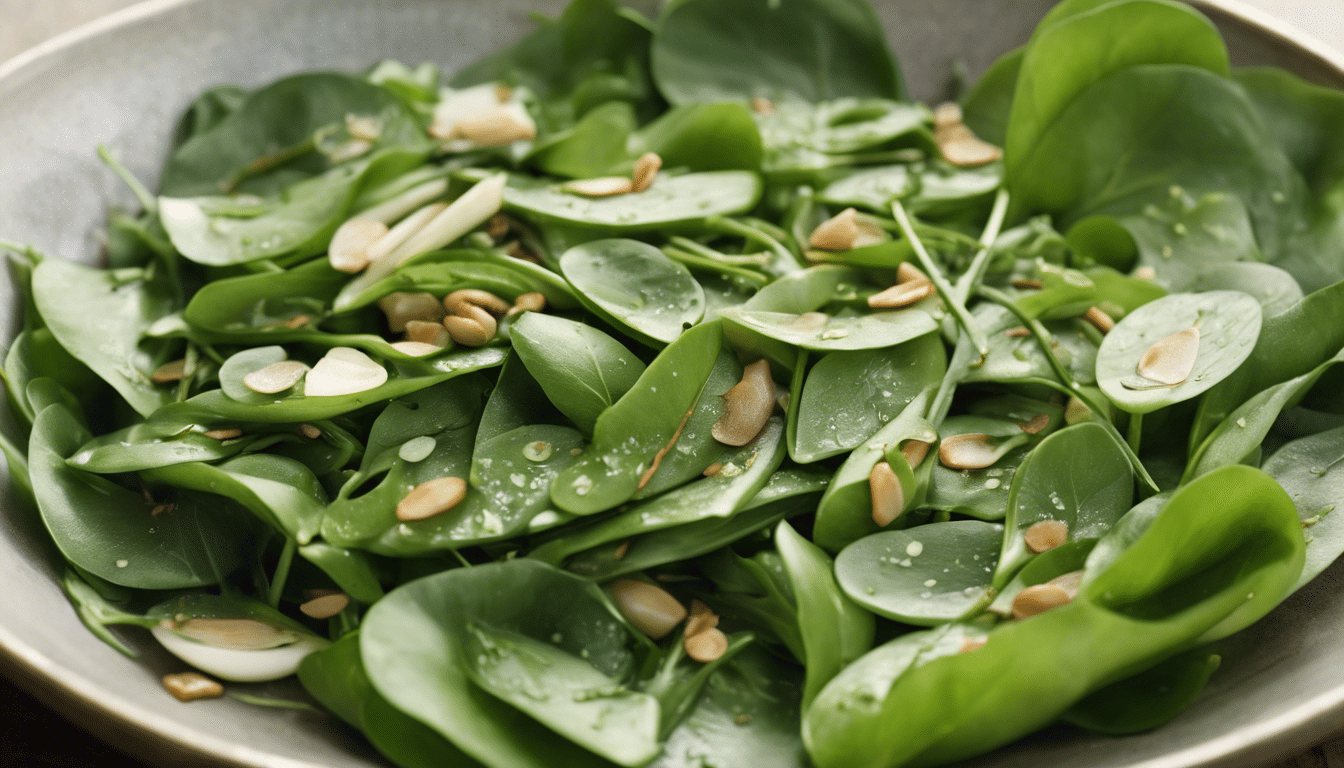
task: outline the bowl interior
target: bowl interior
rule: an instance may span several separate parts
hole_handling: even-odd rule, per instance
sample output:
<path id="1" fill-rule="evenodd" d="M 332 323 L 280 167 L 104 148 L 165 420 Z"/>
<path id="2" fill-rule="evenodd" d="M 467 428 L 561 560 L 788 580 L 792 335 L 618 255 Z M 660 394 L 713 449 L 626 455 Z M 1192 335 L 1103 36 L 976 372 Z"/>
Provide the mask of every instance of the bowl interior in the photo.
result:
<path id="1" fill-rule="evenodd" d="M 92 262 L 100 250 L 101 228 L 109 209 L 134 209 L 134 199 L 94 154 L 98 143 L 108 144 L 137 176 L 153 185 L 182 109 L 199 90 L 217 84 L 258 85 L 293 71 L 327 68 L 356 70 L 383 58 L 438 62 L 449 72 L 483 53 L 505 45 L 526 29 L 528 12 L 557 13 L 564 4 L 557 0 L 150 0 L 0 68 L 0 239 L 31 244 L 53 256 Z M 163 693 L 158 678 L 182 667 L 139 631 L 117 632 L 142 655 L 135 661 L 124 658 L 84 630 L 58 588 L 60 564 L 35 513 L 7 501 L 0 505 L 0 666 L 47 701 L 118 745 L 164 765 L 369 766 L 385 764 L 351 731 L 325 715 L 255 707 L 227 698 L 183 706 Z M 1152 733 L 1121 739 L 1091 737 L 1060 727 L 975 761 L 975 765 L 1068 767 L 1250 765 L 1325 737 L 1344 717 L 1344 566 L 1337 565 L 1253 627 L 1224 642 L 1224 664 L 1198 703 L 1174 722 Z M 878 0 L 877 4 L 915 96 L 933 102 L 948 95 L 955 61 L 977 76 L 1000 53 L 1024 42 L 1052 0 L 963 0 L 948 4 L 921 0 Z M 1344 73 L 1330 62 L 1227 12 L 1211 9 L 1239 64 L 1281 65 L 1313 81 L 1344 86 Z M 0 338 L 12 338 L 18 317 L 14 286 L 0 283 Z M 258 688 L 268 695 L 300 697 L 293 683 Z"/>

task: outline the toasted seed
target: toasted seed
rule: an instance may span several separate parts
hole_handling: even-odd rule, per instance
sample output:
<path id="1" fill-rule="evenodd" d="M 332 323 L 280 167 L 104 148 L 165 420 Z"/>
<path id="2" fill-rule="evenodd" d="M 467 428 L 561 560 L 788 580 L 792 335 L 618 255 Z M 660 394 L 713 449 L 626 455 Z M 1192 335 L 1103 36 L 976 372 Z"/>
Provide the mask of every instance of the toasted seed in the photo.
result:
<path id="1" fill-rule="evenodd" d="M 852 249 L 860 235 L 856 209 L 850 206 L 821 224 L 811 233 L 808 243 L 811 248 L 827 251 L 843 251 Z"/>
<path id="2" fill-rule="evenodd" d="M 435 106 L 433 119 L 428 131 L 430 135 L 440 139 L 451 139 L 457 136 L 456 127 L 459 121 L 477 115 L 489 112 L 506 100 L 500 97 L 500 83 L 485 83 L 475 86 L 446 92 Z"/>
<path id="3" fill-rule="evenodd" d="M 245 386 L 256 392 L 266 394 L 272 394 L 284 391 L 294 386 L 309 371 L 309 366 L 299 361 L 283 360 L 251 372 L 244 376 L 243 382 Z"/>
<path id="4" fill-rule="evenodd" d="M 311 424 L 304 424 L 299 427 L 300 432 L 305 438 L 312 439 L 319 439 L 323 434 L 321 429 Z"/>
<path id="5" fill-rule="evenodd" d="M 1013 288 L 1024 290 L 1038 290 L 1043 288 L 1042 281 L 1034 279 L 1013 279 L 1010 283 Z"/>
<path id="6" fill-rule="evenodd" d="M 688 615 L 686 608 L 667 591 L 658 586 L 634 579 L 618 579 L 604 588 L 620 612 L 632 626 L 655 640 L 663 638 Z"/>
<path id="7" fill-rule="evenodd" d="M 724 468 L 721 462 L 714 462 L 703 471 L 703 476 L 710 477 L 716 476 Z"/>
<path id="8" fill-rule="evenodd" d="M 311 618 L 320 619 L 330 618 L 342 612 L 351 602 L 350 597 L 340 592 L 312 598 L 298 606 L 300 611 Z"/>
<path id="9" fill-rule="evenodd" d="M 312 319 L 310 315 L 304 314 L 298 314 L 286 320 L 282 323 L 283 326 L 292 330 L 300 328 L 308 324 Z"/>
<path id="10" fill-rule="evenodd" d="M 1038 434 L 1048 426 L 1050 422 L 1050 418 L 1048 414 L 1038 414 L 1027 422 L 1019 424 L 1019 428 L 1025 433 L 1033 435 Z"/>
<path id="11" fill-rule="evenodd" d="M 953 469 L 981 469 L 991 466 L 997 459 L 997 452 L 990 436 L 982 433 L 972 433 L 949 437 L 942 440 L 939 449 L 939 458 L 944 465 Z"/>
<path id="12" fill-rule="evenodd" d="M 1068 603 L 1071 599 L 1069 592 L 1062 586 L 1050 583 L 1044 583 L 1027 587 L 1020 591 L 1012 601 L 1011 607 L 1013 618 L 1021 619 L 1037 615 L 1051 609 Z"/>
<path id="13" fill-rule="evenodd" d="M 320 149 L 327 157 L 331 163 L 336 164 L 357 158 L 369 152 L 374 146 L 373 142 L 365 139 L 353 138 L 329 149 L 324 146 Z"/>
<path id="14" fill-rule="evenodd" d="M 445 512 L 461 502 L 466 495 L 467 487 L 465 480 L 455 477 L 442 477 L 419 484 L 397 503 L 396 510 L 396 518 L 403 521 L 414 521 L 423 520 Z"/>
<path id="15" fill-rule="evenodd" d="M 434 322 L 413 320 L 406 323 L 405 336 L 407 341 L 429 344 L 442 349 L 448 347 L 452 342 L 451 338 L 446 329 L 441 322 Z"/>
<path id="16" fill-rule="evenodd" d="M 1026 529 L 1023 535 L 1027 548 L 1032 552 L 1038 554 L 1059 547 L 1068 541 L 1069 526 L 1066 522 L 1055 520 L 1044 520 L 1033 524 Z"/>
<path id="17" fill-rule="evenodd" d="M 1003 333 L 1004 335 L 1011 338 L 1023 338 L 1031 335 L 1031 331 L 1027 328 L 1023 326 L 1019 326 L 1009 329 Z"/>
<path id="18" fill-rule="evenodd" d="M 236 428 L 226 428 L 224 429 L 216 429 L 205 431 L 204 436 L 222 441 L 239 437 L 243 434 L 243 430 Z"/>
<path id="19" fill-rule="evenodd" d="M 884 309 L 905 307 L 927 298 L 935 293 L 936 289 L 932 281 L 931 280 L 906 282 L 891 287 L 869 297 L 867 303 L 870 308 L 879 308 Z"/>
<path id="20" fill-rule="evenodd" d="M 388 226 L 381 222 L 357 217 L 346 221 L 335 231 L 328 249 L 328 260 L 332 267 L 339 271 L 353 274 L 365 268 L 371 260 L 368 252 L 370 248 L 389 232 Z"/>
<path id="21" fill-rule="evenodd" d="M 443 351 L 444 347 L 426 343 L 414 341 L 398 341 L 390 343 L 391 348 L 403 354 L 414 357 L 423 357 Z"/>
<path id="22" fill-rule="evenodd" d="M 772 101 L 766 98 L 757 96 L 759 97 L 753 97 L 750 101 L 750 107 L 755 114 L 766 115 L 772 115 L 775 111 L 775 107 Z"/>
<path id="23" fill-rule="evenodd" d="M 711 662 L 718 659 L 726 652 L 728 645 L 727 635 L 714 626 L 684 639 L 684 648 L 687 655 L 694 660 L 704 663 Z"/>
<path id="24" fill-rule="evenodd" d="M 1150 266 L 1141 266 L 1134 271 L 1133 276 L 1137 279 L 1152 281 L 1156 279 L 1157 274 L 1155 269 Z"/>
<path id="25" fill-rule="evenodd" d="M 1075 396 L 1071 396 L 1066 403 L 1064 418 L 1066 424 L 1072 425 L 1092 418 L 1092 412 L 1083 402 L 1083 401 Z"/>
<path id="26" fill-rule="evenodd" d="M 258 650 L 276 647 L 293 642 L 297 637 L 292 633 L 270 624 L 253 619 L 241 618 L 192 618 L 182 621 L 164 620 L 161 625 L 178 634 L 211 646 L 237 650 Z"/>
<path id="27" fill-rule="evenodd" d="M 1093 306 L 1086 311 L 1083 317 L 1103 334 L 1109 332 L 1115 325 L 1114 321 L 1108 314 L 1097 307 Z"/>
<path id="28" fill-rule="evenodd" d="M 725 404 L 724 414 L 712 425 L 711 434 L 716 441 L 732 446 L 743 446 L 755 439 L 765 425 L 773 410 L 776 398 L 775 384 L 771 376 L 768 360 L 762 359 L 747 366 L 740 381 L 722 396 Z"/>
<path id="29" fill-rule="evenodd" d="M 150 380 L 155 383 L 165 383 L 181 380 L 185 375 L 185 367 L 186 363 L 185 359 L 179 359 L 165 364 L 157 368 L 150 376 Z"/>
<path id="30" fill-rule="evenodd" d="M 1081 588 L 1082 580 L 1087 571 L 1081 569 L 1075 571 L 1069 572 L 1056 577 L 1047 583 L 1063 588 L 1071 600 L 1076 597 Z"/>
<path id="31" fill-rule="evenodd" d="M 602 197 L 622 195 L 634 192 L 634 183 L 631 178 L 619 177 L 599 177 L 572 181 L 560 186 L 564 191 L 589 197 Z"/>
<path id="32" fill-rule="evenodd" d="M 150 510 L 151 517 L 157 517 L 162 514 L 170 513 L 174 510 L 175 504 L 167 503 L 169 504 L 157 504 Z"/>
<path id="33" fill-rule="evenodd" d="M 535 123 L 520 103 L 500 104 L 476 114 L 467 116 L 457 121 L 454 127 L 455 135 L 480 147 L 504 146 L 520 140 L 531 140 L 536 138 L 537 132 Z"/>
<path id="34" fill-rule="evenodd" d="M 386 315 L 390 331 L 403 333 L 411 321 L 432 322 L 438 323 L 445 314 L 439 299 L 432 294 L 424 292 L 394 292 L 378 300 L 378 305 Z"/>
<path id="35" fill-rule="evenodd" d="M 959 653 L 966 653 L 971 652 L 983 647 L 987 644 L 987 637 L 980 637 L 978 638 L 966 638 L 959 649 Z"/>
<path id="36" fill-rule="evenodd" d="M 929 281 L 929 277 L 915 265 L 909 262 L 901 262 L 897 268 L 897 284 Z"/>
<path id="37" fill-rule="evenodd" d="M 613 553 L 614 559 L 619 560 L 623 559 L 628 552 L 631 544 L 631 540 L 627 539 L 617 546 Z"/>
<path id="38" fill-rule="evenodd" d="M 936 129 L 947 128 L 963 124 L 963 112 L 960 106 L 955 102 L 944 102 L 935 108 L 933 114 L 933 121 Z"/>
<path id="39" fill-rule="evenodd" d="M 486 310 L 497 317 L 505 314 L 511 306 L 509 302 L 487 291 L 476 289 L 462 289 L 449 293 L 443 300 L 443 305 L 448 314 L 470 316 L 466 314 L 472 306 L 479 307 Z"/>
<path id="40" fill-rule="evenodd" d="M 432 202 L 414 211 L 386 231 L 385 235 L 368 248 L 367 255 L 370 262 L 378 262 L 390 255 L 423 229 L 449 205 L 443 202 Z"/>
<path id="41" fill-rule="evenodd" d="M 162 686 L 177 700 L 184 703 L 200 699 L 211 698 L 216 698 L 223 695 L 224 689 L 220 683 L 198 672 L 184 672 L 162 676 Z"/>
<path id="42" fill-rule="evenodd" d="M 510 218 L 503 214 L 495 214 L 486 223 L 486 232 L 493 240 L 498 241 L 505 237 L 511 229 L 512 225 Z"/>
<path id="43" fill-rule="evenodd" d="M 693 598 L 683 637 L 690 637 L 700 632 L 717 626 L 719 622 L 719 617 L 706 603 Z"/>
<path id="44" fill-rule="evenodd" d="M 493 316 L 480 307 L 475 307 L 472 318 L 454 315 L 445 318 L 443 324 L 455 342 L 464 346 L 477 347 L 484 345 L 493 338 L 497 330 L 497 323 Z"/>
<path id="45" fill-rule="evenodd" d="M 884 461 L 876 464 L 870 473 L 869 478 L 872 506 L 872 520 L 880 527 L 885 527 L 897 519 L 904 512 L 905 502 L 904 489 L 889 463 Z"/>
<path id="46" fill-rule="evenodd" d="M 369 115 L 356 115 L 349 112 L 345 117 L 346 129 L 353 137 L 370 141 L 376 141 L 380 138 L 383 128 L 382 121 L 377 116 Z"/>
<path id="47" fill-rule="evenodd" d="M 944 159 L 957 167 L 972 167 L 984 165 L 1002 159 L 1003 154 L 1000 148 L 980 139 L 965 125 L 957 125 L 935 130 L 935 141 Z"/>
<path id="48" fill-rule="evenodd" d="M 907 441 L 901 446 L 900 451 L 905 458 L 912 469 L 916 468 L 920 465 L 927 455 L 930 446 L 929 442 L 911 439 Z"/>
<path id="49" fill-rule="evenodd" d="M 644 192 L 652 186 L 662 165 L 662 159 L 657 153 L 644 153 L 636 162 L 633 170 L 632 179 L 633 191 L 637 193 Z"/>
<path id="50" fill-rule="evenodd" d="M 539 292 L 531 292 L 519 295 L 514 304 L 505 314 L 511 316 L 528 311 L 540 312 L 544 310 L 546 306 L 546 300 L 545 295 Z"/>
<path id="51" fill-rule="evenodd" d="M 347 347 L 334 347 L 307 373 L 305 383 L 305 395 L 309 397 L 349 395 L 377 388 L 388 380 L 388 372 L 384 367 L 359 350 Z"/>
<path id="52" fill-rule="evenodd" d="M 1182 384 L 1192 373 L 1199 352 L 1200 334 L 1198 327 L 1192 327 L 1172 334 L 1156 342 L 1143 353 L 1137 366 L 1138 374 L 1153 381 L 1172 386 Z"/>

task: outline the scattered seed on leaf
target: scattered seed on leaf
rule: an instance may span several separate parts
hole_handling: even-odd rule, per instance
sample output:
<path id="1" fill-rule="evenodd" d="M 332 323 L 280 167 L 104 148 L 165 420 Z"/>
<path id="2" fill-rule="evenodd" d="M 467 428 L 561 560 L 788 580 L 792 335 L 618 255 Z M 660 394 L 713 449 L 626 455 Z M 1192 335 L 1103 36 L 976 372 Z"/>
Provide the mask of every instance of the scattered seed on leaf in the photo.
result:
<path id="1" fill-rule="evenodd" d="M 466 481 L 456 477 L 442 477 L 419 484 L 397 503 L 396 510 L 397 519 L 403 521 L 417 521 L 426 519 L 450 510 L 464 499 L 467 491 Z"/>
<path id="2" fill-rule="evenodd" d="M 300 361 L 283 360 L 247 374 L 243 380 L 245 386 L 255 392 L 266 394 L 272 394 L 282 392 L 291 388 L 307 373 L 310 367 Z"/>
<path id="3" fill-rule="evenodd" d="M 384 367 L 359 350 L 347 347 L 334 347 L 306 374 L 304 394 L 309 397 L 350 395 L 377 388 L 388 380 L 388 372 Z"/>
<path id="4" fill-rule="evenodd" d="M 634 579 L 619 579 L 605 586 L 607 592 L 620 612 L 633 627 L 656 640 L 665 636 L 688 615 L 686 608 L 669 593 L 658 586 Z"/>
<path id="5" fill-rule="evenodd" d="M 998 459 L 998 452 L 989 435 L 981 433 L 971 433 L 944 438 L 939 447 L 939 458 L 944 465 L 953 469 L 982 469 L 990 466 Z"/>
<path id="6" fill-rule="evenodd" d="M 338 228 L 334 234 L 328 249 L 328 259 L 333 269 L 351 274 L 359 272 L 367 266 L 371 260 L 369 253 L 370 248 L 390 232 L 388 226 L 381 222 L 356 217 L 347 221 Z"/>
<path id="7" fill-rule="evenodd" d="M 724 632 L 716 627 L 711 627 L 684 639 L 684 647 L 687 655 L 694 660 L 703 663 L 711 662 L 721 657 L 726 651 L 728 647 L 728 640 Z"/>
<path id="8" fill-rule="evenodd" d="M 312 598 L 299 606 L 300 611 L 311 618 L 320 619 L 330 618 L 342 612 L 350 603 L 350 597 L 340 592 Z"/>
<path id="9" fill-rule="evenodd" d="M 637 160 L 634 167 L 632 177 L 632 192 L 639 193 L 648 190 L 653 184 L 662 165 L 662 159 L 657 153 L 646 153 Z"/>
<path id="10" fill-rule="evenodd" d="M 156 369 L 150 376 L 150 380 L 155 383 L 167 383 L 181 380 L 185 375 L 185 366 L 186 362 L 183 358 L 165 364 Z"/>
<path id="11" fill-rule="evenodd" d="M 1144 352 L 1136 367 L 1137 373 L 1146 379 L 1168 386 L 1175 386 L 1185 382 L 1193 370 L 1199 353 L 1200 333 L 1198 327 L 1191 327 L 1167 336 L 1157 341 Z"/>
<path id="12" fill-rule="evenodd" d="M 564 191 L 588 197 L 607 197 L 628 194 L 634 191 L 634 183 L 631 178 L 621 177 L 599 177 L 589 179 L 575 180 L 561 186 Z"/>
<path id="13" fill-rule="evenodd" d="M 768 420 L 775 406 L 776 392 L 768 361 L 761 359 L 747 366 L 740 381 L 722 395 L 725 405 L 724 413 L 713 425 L 711 433 L 715 440 L 731 446 L 743 446 L 755 439 Z"/>
<path id="14" fill-rule="evenodd" d="M 1023 534 L 1024 541 L 1031 552 L 1039 554 L 1057 548 L 1068 541 L 1069 526 L 1066 522 L 1054 520 L 1043 520 L 1029 526 Z"/>
<path id="15" fill-rule="evenodd" d="M 1013 617 L 1017 619 L 1022 619 L 1037 615 L 1050 609 L 1064 605 L 1071 601 L 1071 597 L 1065 588 L 1056 584 L 1046 583 L 1026 587 L 1017 594 L 1013 600 L 1011 608 Z"/>
<path id="16" fill-rule="evenodd" d="M 880 527 L 885 527 L 898 518 L 905 509 L 905 492 L 898 478 L 888 462 L 878 462 L 868 476 L 872 502 L 872 520 Z"/>

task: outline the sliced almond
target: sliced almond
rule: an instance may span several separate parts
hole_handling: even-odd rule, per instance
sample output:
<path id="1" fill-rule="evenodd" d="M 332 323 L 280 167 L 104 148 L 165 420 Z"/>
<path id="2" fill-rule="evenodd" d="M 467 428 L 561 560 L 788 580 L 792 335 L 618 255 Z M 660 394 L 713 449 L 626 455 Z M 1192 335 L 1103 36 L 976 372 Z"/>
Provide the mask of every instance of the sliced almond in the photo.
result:
<path id="1" fill-rule="evenodd" d="M 166 620 L 160 624 L 175 633 L 213 647 L 237 650 L 263 650 L 287 645 L 299 638 L 296 634 L 267 623 L 247 618 L 192 618 L 181 621 Z"/>
<path id="2" fill-rule="evenodd" d="M 312 439 L 319 439 L 323 434 L 321 429 L 311 424 L 304 424 L 299 426 L 299 431 L 305 438 Z"/>
<path id="3" fill-rule="evenodd" d="M 1065 521 L 1045 520 L 1033 524 L 1024 531 L 1023 538 L 1028 549 L 1032 552 L 1037 554 L 1051 550 L 1060 546 L 1068 541 L 1069 527 Z"/>
<path id="4" fill-rule="evenodd" d="M 1000 148 L 980 139 L 967 127 L 961 124 L 935 130 L 935 141 L 943 157 L 948 163 L 960 167 L 972 167 L 981 166 L 1002 159 L 1003 153 Z"/>
<path id="5" fill-rule="evenodd" d="M 1097 307 L 1093 306 L 1088 309 L 1083 315 L 1084 319 L 1095 327 L 1103 334 L 1107 333 L 1114 327 L 1115 323 L 1111 316 Z"/>
<path id="6" fill-rule="evenodd" d="M 300 361 L 283 360 L 244 375 L 243 385 L 256 392 L 266 394 L 272 394 L 282 392 L 291 388 L 307 373 L 310 367 Z"/>
<path id="7" fill-rule="evenodd" d="M 427 226 L 430 222 L 447 208 L 449 204 L 442 202 L 432 202 L 412 212 L 385 232 L 387 233 L 368 248 L 367 254 L 370 262 L 376 262 L 382 260 L 402 246 L 411 238 Z"/>
<path id="8" fill-rule="evenodd" d="M 989 435 L 981 433 L 972 433 L 943 438 L 939 448 L 939 458 L 944 465 L 953 469 L 982 469 L 991 466 L 999 457 L 999 450 Z"/>
<path id="9" fill-rule="evenodd" d="M 684 637 L 688 638 L 707 630 L 717 627 L 720 619 L 707 604 L 699 600 L 693 600 L 684 632 Z"/>
<path id="10" fill-rule="evenodd" d="M 198 672 L 184 672 L 162 676 L 162 686 L 177 700 L 184 703 L 201 699 L 221 697 L 224 692 L 223 686 L 218 682 Z"/>
<path id="11" fill-rule="evenodd" d="M 604 197 L 628 194 L 634 191 L 634 183 L 632 179 L 623 177 L 597 177 L 599 178 L 583 179 L 569 182 L 561 186 L 564 191 L 589 197 Z"/>
<path id="12" fill-rule="evenodd" d="M 921 281 L 914 281 L 898 284 L 869 297 L 867 303 L 870 308 L 887 309 L 901 308 L 908 306 L 931 296 L 937 291 L 932 281 L 927 280 Z"/>
<path id="13" fill-rule="evenodd" d="M 1178 385 L 1186 381 L 1193 371 L 1199 350 L 1200 334 L 1198 327 L 1192 327 L 1172 334 L 1156 342 L 1143 353 L 1136 368 L 1138 374 L 1147 379 L 1170 386 Z"/>
<path id="14" fill-rule="evenodd" d="M 440 300 L 429 292 L 395 292 L 378 299 L 378 306 L 385 313 L 390 331 L 399 333 L 405 331 L 411 321 L 431 322 L 438 323 L 443 317 L 445 313 Z"/>
<path id="15" fill-rule="evenodd" d="M 948 128 L 962 124 L 963 120 L 963 112 L 960 106 L 955 102 L 945 102 L 938 105 L 933 112 L 933 120 L 935 129 L 939 129 Z"/>
<path id="16" fill-rule="evenodd" d="M 878 462 L 870 473 L 869 478 L 872 506 L 872 520 L 880 527 L 885 527 L 897 519 L 904 512 L 905 502 L 905 492 L 899 480 L 888 462 Z"/>
<path id="17" fill-rule="evenodd" d="M 434 354 L 443 351 L 443 347 L 431 344 L 414 341 L 399 341 L 390 343 L 391 348 L 403 354 L 414 357 L 422 357 Z"/>
<path id="18" fill-rule="evenodd" d="M 1011 605 L 1012 614 L 1015 619 L 1022 619 L 1037 615 L 1053 608 L 1067 604 L 1072 598 L 1068 591 L 1061 585 L 1049 583 L 1045 583 L 1027 587 L 1020 591 L 1014 598 Z"/>
<path id="19" fill-rule="evenodd" d="M 827 251 L 845 251 L 857 247 L 863 238 L 856 208 L 851 207 L 843 210 L 817 227 L 810 235 L 808 243 L 811 248 Z"/>
<path id="20" fill-rule="evenodd" d="M 329 350 L 306 375 L 304 396 L 312 397 L 348 395 L 375 389 L 387 381 L 388 373 L 384 367 L 359 350 L 347 347 L 336 347 Z"/>
<path id="21" fill-rule="evenodd" d="M 714 626 L 692 636 L 686 637 L 684 641 L 684 648 L 687 656 L 696 661 L 703 663 L 711 662 L 721 657 L 726 651 L 728 647 L 727 635 Z"/>
<path id="22" fill-rule="evenodd" d="M 299 606 L 300 611 L 311 618 L 320 619 L 330 618 L 342 612 L 351 602 L 349 596 L 342 593 L 335 593 L 311 598 Z"/>
<path id="23" fill-rule="evenodd" d="M 926 282 L 930 279 L 920 268 L 909 262 L 901 262 L 897 268 L 897 283 Z"/>
<path id="24" fill-rule="evenodd" d="M 537 135 L 536 124 L 521 104 L 510 103 L 497 105 L 480 113 L 459 119 L 454 127 L 455 135 L 479 147 L 505 146 L 514 142 L 535 139 Z"/>
<path id="25" fill-rule="evenodd" d="M 204 436 L 222 441 L 232 439 L 239 437 L 243 434 L 243 430 L 236 428 L 223 428 L 210 430 L 203 432 Z"/>
<path id="26" fill-rule="evenodd" d="M 440 197 L 448 190 L 449 183 L 446 177 L 424 182 L 413 187 L 380 204 L 359 212 L 357 218 L 378 221 L 390 226 Z"/>
<path id="27" fill-rule="evenodd" d="M 756 114 L 768 116 L 775 113 L 775 107 L 772 101 L 766 98 L 757 96 L 759 97 L 753 97 L 750 101 L 750 107 Z"/>
<path id="28" fill-rule="evenodd" d="M 634 579 L 619 579 L 603 587 L 619 611 L 632 626 L 655 640 L 660 639 L 670 633 L 674 627 L 687 617 L 687 610 L 678 600 L 661 587 Z"/>
<path id="29" fill-rule="evenodd" d="M 1031 335 L 1031 331 L 1027 328 L 1022 326 L 1018 326 L 1005 331 L 1004 335 L 1010 338 L 1023 338 Z"/>
<path id="30" fill-rule="evenodd" d="M 341 293 L 353 295 L 389 275 L 406 260 L 416 255 L 444 247 L 487 221 L 501 209 L 507 177 L 504 173 L 498 173 L 481 180 L 452 202 L 441 209 L 411 236 L 387 255 L 371 263 L 368 270 Z"/>
<path id="31" fill-rule="evenodd" d="M 740 381 L 722 396 L 725 404 L 724 414 L 712 425 L 711 434 L 716 441 L 732 446 L 743 446 L 755 439 L 767 422 L 775 405 L 776 391 L 767 360 L 761 359 L 747 366 Z"/>
<path id="32" fill-rule="evenodd" d="M 469 310 L 470 316 L 452 315 L 445 318 L 443 324 L 455 342 L 464 346 L 479 347 L 489 342 L 494 336 L 497 330 L 497 322 L 494 317 L 482 308 L 474 306 Z"/>
<path id="33" fill-rule="evenodd" d="M 987 643 L 987 637 L 979 637 L 977 638 L 966 638 L 959 649 L 959 653 L 966 653 L 974 651 L 984 647 Z"/>
<path id="34" fill-rule="evenodd" d="M 902 444 L 900 450 L 902 454 L 912 469 L 917 468 L 923 461 L 926 457 L 931 444 L 925 441 L 911 439 Z"/>
<path id="35" fill-rule="evenodd" d="M 1050 418 L 1048 414 L 1038 414 L 1027 422 L 1019 424 L 1019 427 L 1024 433 L 1032 435 L 1038 434 L 1049 426 Z"/>
<path id="36" fill-rule="evenodd" d="M 470 307 L 479 307 L 498 317 L 504 315 L 511 307 L 510 303 L 499 297 L 487 291 L 476 289 L 462 289 L 449 293 L 443 300 L 443 307 L 449 315 L 464 315 L 468 312 Z"/>
<path id="37" fill-rule="evenodd" d="M 337 229 L 333 236 L 328 249 L 328 259 L 331 266 L 336 270 L 352 274 L 360 271 L 366 267 L 371 259 L 368 252 L 370 248 L 389 232 L 388 226 L 382 222 L 355 217 L 348 220 Z"/>
<path id="38" fill-rule="evenodd" d="M 458 123 L 488 113 L 499 107 L 504 100 L 500 98 L 500 89 L 498 83 L 486 83 L 463 89 L 445 91 L 435 107 L 432 121 L 428 133 L 436 138 L 447 140 L 458 137 L 457 128 Z"/>
<path id="39" fill-rule="evenodd" d="M 423 520 L 450 510 L 464 499 L 467 491 L 467 484 L 465 480 L 455 477 L 442 477 L 419 484 L 397 503 L 396 510 L 397 519 L 403 521 L 414 521 Z"/>
<path id="40" fill-rule="evenodd" d="M 445 348 L 452 344 L 452 340 L 445 327 L 439 322 L 414 320 L 406 322 L 405 335 L 407 341 L 429 344 L 439 348 Z"/>
<path id="41" fill-rule="evenodd" d="M 1075 396 L 1070 396 L 1066 404 L 1064 418 L 1066 424 L 1071 425 L 1090 419 L 1092 416 L 1092 411 L 1085 405 L 1081 399 Z"/>
<path id="42" fill-rule="evenodd" d="M 164 383 L 178 381 L 185 377 L 185 367 L 186 363 L 185 359 L 180 359 L 169 362 L 157 368 L 150 376 L 150 380 L 155 383 Z"/>
<path id="43" fill-rule="evenodd" d="M 634 192 L 639 193 L 646 191 L 652 186 L 662 165 L 662 159 L 657 153 L 645 153 L 635 163 L 632 176 L 632 186 Z"/>

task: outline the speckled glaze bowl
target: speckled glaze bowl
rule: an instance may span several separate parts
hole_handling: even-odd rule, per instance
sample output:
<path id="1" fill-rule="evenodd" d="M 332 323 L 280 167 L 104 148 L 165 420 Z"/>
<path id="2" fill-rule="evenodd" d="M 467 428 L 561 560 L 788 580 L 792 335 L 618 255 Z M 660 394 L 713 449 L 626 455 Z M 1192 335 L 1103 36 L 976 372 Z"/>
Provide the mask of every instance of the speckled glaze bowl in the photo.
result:
<path id="1" fill-rule="evenodd" d="M 360 69 L 383 57 L 437 61 L 450 71 L 517 38 L 526 28 L 528 12 L 558 13 L 563 0 L 151 0 L 48 43 L 0 66 L 0 236 L 69 259 L 92 261 L 99 252 L 100 227 L 110 206 L 134 207 L 129 193 L 96 159 L 95 145 L 111 145 L 137 175 L 153 184 L 182 110 L 197 91 L 220 82 L 254 86 L 294 71 L 319 68 Z M 181 705 L 161 690 L 159 676 L 181 668 L 138 629 L 119 633 L 142 653 L 139 661 L 125 658 L 84 630 L 57 585 L 61 564 L 34 513 L 11 502 L 0 502 L 0 671 L 108 741 L 157 765 L 353 768 L 386 765 L 356 734 L 324 714 L 253 707 L 228 698 Z M 974 761 L 975 766 L 1072 768 L 1256 766 L 1325 738 L 1344 726 L 1344 565 L 1337 564 L 1259 623 L 1224 643 L 1224 663 L 1197 704 L 1163 729 L 1130 738 L 1100 738 L 1061 728 L 1049 730 Z M 1024 42 L 1053 0 L 876 0 L 914 95 L 929 102 L 944 97 L 955 60 L 977 75 L 1000 53 Z M 1318 83 L 1344 87 L 1344 60 L 1321 45 L 1229 0 L 1200 3 L 1222 28 L 1236 63 L 1280 65 Z M 0 283 L 4 339 L 13 338 L 18 315 L 13 286 Z M 291 682 L 262 689 L 273 695 L 302 696 Z"/>

